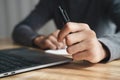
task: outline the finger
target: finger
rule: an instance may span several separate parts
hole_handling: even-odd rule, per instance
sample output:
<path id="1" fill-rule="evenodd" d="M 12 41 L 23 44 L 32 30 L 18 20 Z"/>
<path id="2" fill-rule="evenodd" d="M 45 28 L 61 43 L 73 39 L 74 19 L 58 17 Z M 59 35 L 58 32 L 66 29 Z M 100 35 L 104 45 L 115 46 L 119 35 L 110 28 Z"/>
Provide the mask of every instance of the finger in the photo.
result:
<path id="1" fill-rule="evenodd" d="M 55 51 L 56 47 L 50 40 L 46 39 L 43 43 L 40 44 L 40 47 L 43 49 L 45 49 L 49 48 L 50 49 L 54 49 Z"/>
<path id="2" fill-rule="evenodd" d="M 59 42 L 57 41 L 58 35 L 60 31 L 61 30 L 59 30 L 55 31 L 55 32 L 51 34 L 55 39 L 56 40 L 51 41 L 56 44 L 58 45 L 56 45 L 58 49 L 61 49 L 65 47 L 65 41 L 61 42 Z"/>
<path id="3" fill-rule="evenodd" d="M 57 38 L 55 38 L 55 37 L 51 35 L 51 36 L 48 37 L 48 38 L 58 49 L 60 46 L 60 45 L 58 41 L 57 42 Z"/>
<path id="4" fill-rule="evenodd" d="M 82 52 L 89 49 L 88 45 L 87 45 L 86 41 L 82 41 L 82 42 L 75 44 L 67 48 L 67 52 L 70 54 L 72 54 L 72 55 L 77 53 Z"/>
<path id="5" fill-rule="evenodd" d="M 88 60 L 89 56 L 90 55 L 86 52 L 88 51 L 84 51 L 82 52 L 78 52 L 80 53 L 74 54 L 72 55 L 73 59 L 78 61 L 81 60 Z"/>
<path id="6" fill-rule="evenodd" d="M 84 31 L 72 33 L 68 35 L 65 39 L 66 39 L 66 44 L 69 46 L 79 42 L 84 41 L 87 37 L 88 36 L 85 31 L 84 29 Z"/>
<path id="7" fill-rule="evenodd" d="M 63 42 L 59 42 L 60 47 L 58 48 L 60 49 L 64 49 L 66 46 L 67 45 Z"/>
<path id="8" fill-rule="evenodd" d="M 60 31 L 61 30 L 58 30 L 53 33 L 51 34 L 56 38 L 57 38 Z"/>
<path id="9" fill-rule="evenodd" d="M 69 33 L 80 31 L 85 29 L 89 29 L 89 26 L 85 24 L 80 23 L 78 24 L 79 23 L 74 23 L 68 22 L 60 32 L 59 31 L 58 37 L 58 41 L 62 41 Z"/>
<path id="10" fill-rule="evenodd" d="M 56 38 L 52 35 L 47 38 L 56 46 L 56 49 L 61 49 L 65 47 L 65 43 L 63 42 L 58 42 L 57 39 L 58 38 Z"/>
<path id="11" fill-rule="evenodd" d="M 60 48 L 58 49 L 62 49 L 66 48 L 67 44 L 66 46 L 65 38 L 62 42 L 59 42 Z"/>

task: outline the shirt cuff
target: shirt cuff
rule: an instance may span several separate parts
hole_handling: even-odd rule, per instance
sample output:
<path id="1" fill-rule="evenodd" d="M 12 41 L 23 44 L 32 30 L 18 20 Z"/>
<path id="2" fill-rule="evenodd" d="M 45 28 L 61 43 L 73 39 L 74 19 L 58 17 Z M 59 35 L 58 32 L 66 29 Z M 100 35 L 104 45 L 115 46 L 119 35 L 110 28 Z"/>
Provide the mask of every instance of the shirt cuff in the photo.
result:
<path id="1" fill-rule="evenodd" d="M 106 38 L 99 38 L 98 40 L 105 46 L 109 53 L 109 58 L 107 58 L 107 60 L 107 62 L 117 59 L 117 55 L 115 54 L 117 53 L 114 46 L 116 45 L 110 40 Z M 103 61 L 106 60 L 105 58 L 104 60 L 101 61 Z"/>

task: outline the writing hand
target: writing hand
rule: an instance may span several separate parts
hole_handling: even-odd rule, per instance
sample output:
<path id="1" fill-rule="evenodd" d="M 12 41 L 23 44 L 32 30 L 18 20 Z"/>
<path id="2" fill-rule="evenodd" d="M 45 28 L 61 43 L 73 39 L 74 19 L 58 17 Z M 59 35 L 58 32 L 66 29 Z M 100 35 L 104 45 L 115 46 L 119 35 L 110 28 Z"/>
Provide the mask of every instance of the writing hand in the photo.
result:
<path id="1" fill-rule="evenodd" d="M 99 62 L 105 58 L 107 56 L 106 51 L 103 47 L 101 43 L 98 40 L 96 36 L 96 33 L 92 30 L 90 29 L 89 25 L 82 23 L 78 23 L 68 22 L 60 32 L 59 31 L 58 40 L 60 42 L 64 40 L 64 39 L 66 40 L 67 50 L 69 54 L 71 54 L 74 60 L 86 60 L 90 62 L 95 63 Z"/>

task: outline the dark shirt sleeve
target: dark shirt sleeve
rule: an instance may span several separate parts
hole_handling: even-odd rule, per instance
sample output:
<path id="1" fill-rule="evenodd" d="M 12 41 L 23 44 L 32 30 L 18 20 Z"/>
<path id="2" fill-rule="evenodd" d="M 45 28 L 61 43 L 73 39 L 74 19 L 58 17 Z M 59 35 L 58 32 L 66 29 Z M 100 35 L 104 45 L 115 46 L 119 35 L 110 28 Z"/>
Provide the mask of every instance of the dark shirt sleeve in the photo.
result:
<path id="1" fill-rule="evenodd" d="M 40 1 L 33 11 L 25 18 L 27 19 L 25 19 L 16 26 L 15 27 L 13 31 L 13 32 L 12 36 L 14 41 L 23 45 L 30 46 L 32 46 L 32 41 L 35 37 L 39 35 L 36 31 L 42 26 L 49 20 L 53 18 L 53 16 L 56 4 L 56 0 L 49 0 L 51 1 L 47 0 L 40 0 Z"/>
<path id="2" fill-rule="evenodd" d="M 116 26 L 116 30 L 115 34 L 110 35 L 106 35 L 101 38 L 98 39 L 108 48 L 110 53 L 110 57 L 109 61 L 116 60 L 114 59 L 119 59 L 120 57 L 120 0 L 111 0 L 112 2 L 110 7 L 109 10 L 111 20 L 114 22 L 117 27 Z"/>

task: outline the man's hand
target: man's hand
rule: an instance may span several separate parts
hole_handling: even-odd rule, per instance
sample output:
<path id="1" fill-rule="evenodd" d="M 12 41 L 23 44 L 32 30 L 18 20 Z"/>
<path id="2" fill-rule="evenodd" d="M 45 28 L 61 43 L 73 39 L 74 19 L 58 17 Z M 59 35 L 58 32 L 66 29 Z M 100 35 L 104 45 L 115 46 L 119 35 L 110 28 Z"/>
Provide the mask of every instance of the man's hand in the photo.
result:
<path id="1" fill-rule="evenodd" d="M 104 59 L 107 55 L 105 50 L 104 49 L 102 45 L 98 40 L 96 36 L 96 33 L 92 30 L 90 28 L 87 24 L 82 23 L 78 23 L 68 22 L 65 26 L 59 33 L 58 37 L 58 41 L 61 42 L 65 39 L 66 40 L 67 50 L 69 54 L 71 54 L 74 60 L 86 60 L 90 62 L 95 63 L 99 62 Z"/>
<path id="2" fill-rule="evenodd" d="M 65 43 L 64 42 L 66 41 L 59 42 L 57 41 L 58 33 L 61 31 L 59 30 L 58 30 L 53 33 L 47 36 L 40 36 L 34 39 L 34 41 L 35 45 L 36 45 L 42 49 L 55 49 L 53 50 L 57 49 L 60 49 L 65 47 Z"/>

